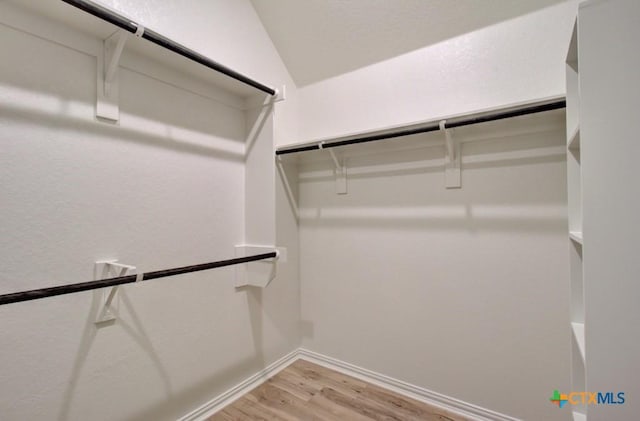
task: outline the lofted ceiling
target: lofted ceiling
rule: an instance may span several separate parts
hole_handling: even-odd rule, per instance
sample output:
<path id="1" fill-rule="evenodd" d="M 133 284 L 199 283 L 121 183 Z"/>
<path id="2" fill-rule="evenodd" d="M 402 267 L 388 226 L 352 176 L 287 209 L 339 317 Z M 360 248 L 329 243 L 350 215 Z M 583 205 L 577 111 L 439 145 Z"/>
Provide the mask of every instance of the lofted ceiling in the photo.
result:
<path id="1" fill-rule="evenodd" d="M 259 16 L 284 62 L 298 86 L 303 86 L 347 72 L 487 26 L 541 9 L 567 0 L 251 0 Z"/>

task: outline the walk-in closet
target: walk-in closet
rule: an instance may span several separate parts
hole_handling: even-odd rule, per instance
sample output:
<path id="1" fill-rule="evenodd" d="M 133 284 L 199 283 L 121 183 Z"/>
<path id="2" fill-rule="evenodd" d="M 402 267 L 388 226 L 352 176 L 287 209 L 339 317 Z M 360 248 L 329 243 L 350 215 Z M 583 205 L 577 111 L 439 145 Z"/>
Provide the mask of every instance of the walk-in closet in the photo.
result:
<path id="1" fill-rule="evenodd" d="M 635 123 L 640 115 L 639 1 L 631 0 L 436 1 L 432 0 L 4 0 L 0 8 L 0 421 L 442 420 L 625 421 L 640 419 L 639 269 L 633 240 L 640 237 L 640 190 L 633 171 L 640 148 Z"/>

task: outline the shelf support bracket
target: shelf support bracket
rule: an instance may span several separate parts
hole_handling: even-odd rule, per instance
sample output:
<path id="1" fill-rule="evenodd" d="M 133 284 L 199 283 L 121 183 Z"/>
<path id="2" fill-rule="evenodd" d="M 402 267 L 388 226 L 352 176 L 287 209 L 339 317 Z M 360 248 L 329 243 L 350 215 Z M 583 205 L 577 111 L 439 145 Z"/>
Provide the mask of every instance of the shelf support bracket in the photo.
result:
<path id="1" fill-rule="evenodd" d="M 461 153 L 460 142 L 452 136 L 452 129 L 446 129 L 446 120 L 442 120 L 439 124 L 440 129 L 444 132 L 445 136 L 445 185 L 447 189 L 461 188 Z"/>
<path id="2" fill-rule="evenodd" d="M 118 68 L 120 59 L 126 42 L 128 38 L 127 32 L 123 30 L 119 30 L 103 41 L 102 54 L 98 54 L 97 79 L 97 95 L 96 116 L 100 118 L 113 122 L 119 121 L 119 87 Z"/>
<path id="3" fill-rule="evenodd" d="M 104 289 L 97 292 L 101 295 L 101 305 L 94 323 L 100 325 L 115 320 L 116 318 L 118 304 L 116 298 L 119 286 L 115 286 L 108 290 Z M 94 268 L 94 278 L 97 280 L 102 279 L 106 279 L 136 274 L 136 267 L 134 266 L 117 263 L 117 260 L 110 260 L 106 261 L 96 261 Z"/>
<path id="4" fill-rule="evenodd" d="M 334 165 L 334 174 L 336 181 L 336 194 L 347 194 L 347 169 L 343 159 L 341 162 L 337 157 L 333 149 L 326 149 L 329 153 L 333 161 Z M 319 142 L 319 149 L 323 149 L 324 142 Z"/>

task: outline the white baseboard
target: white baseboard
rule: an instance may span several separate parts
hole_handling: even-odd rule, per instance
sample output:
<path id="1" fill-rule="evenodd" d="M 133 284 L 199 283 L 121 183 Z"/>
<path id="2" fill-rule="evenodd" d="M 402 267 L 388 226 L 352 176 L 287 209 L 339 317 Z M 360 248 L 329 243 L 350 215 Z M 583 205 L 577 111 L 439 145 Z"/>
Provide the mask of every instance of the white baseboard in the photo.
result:
<path id="1" fill-rule="evenodd" d="M 356 366 L 352 364 L 305 349 L 301 348 L 298 351 L 298 358 L 303 359 L 381 387 L 422 402 L 432 405 L 477 421 L 518 421 L 518 419 L 493 411 L 417 386 Z"/>
<path id="2" fill-rule="evenodd" d="M 180 418 L 176 421 L 200 421 L 204 420 L 241 397 L 281 371 L 299 358 L 299 350 L 296 349 L 240 383 L 191 412 Z"/>
<path id="3" fill-rule="evenodd" d="M 268 378 L 272 377 L 298 359 L 303 359 L 384 388 L 408 397 L 443 409 L 477 421 L 518 421 L 518 419 L 453 398 L 362 368 L 346 362 L 305 349 L 299 348 L 288 354 L 234 387 L 181 418 L 177 421 L 202 421 L 241 397 L 246 393 L 265 382 Z"/>

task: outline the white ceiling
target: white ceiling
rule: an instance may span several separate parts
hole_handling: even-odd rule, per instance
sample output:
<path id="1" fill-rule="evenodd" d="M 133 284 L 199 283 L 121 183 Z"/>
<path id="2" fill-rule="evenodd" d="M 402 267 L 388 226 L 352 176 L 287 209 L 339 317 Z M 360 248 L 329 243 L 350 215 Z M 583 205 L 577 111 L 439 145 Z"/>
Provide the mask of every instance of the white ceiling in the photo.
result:
<path id="1" fill-rule="evenodd" d="M 251 0 L 260 18 L 298 86 L 302 86 L 334 76 L 469 32 L 561 2 L 566 0 Z"/>

